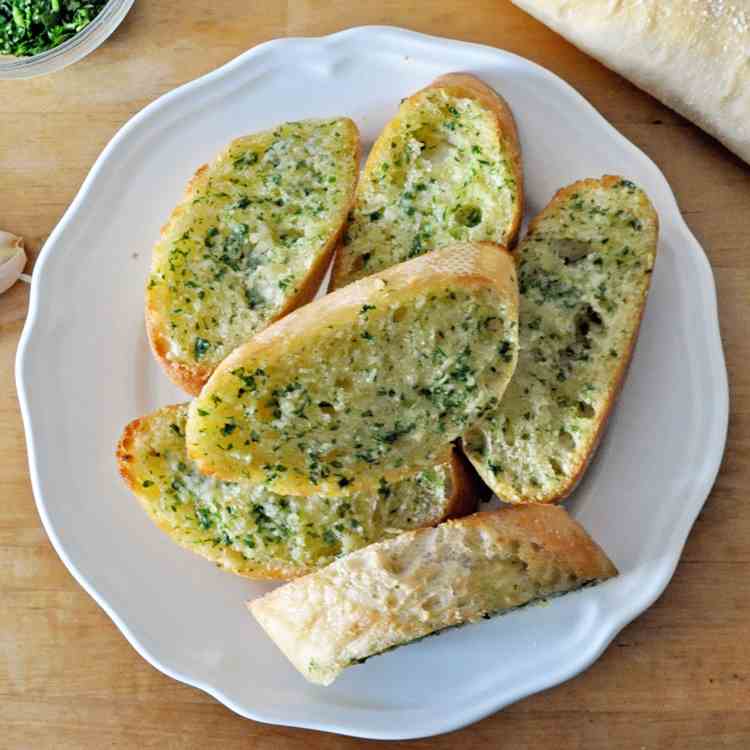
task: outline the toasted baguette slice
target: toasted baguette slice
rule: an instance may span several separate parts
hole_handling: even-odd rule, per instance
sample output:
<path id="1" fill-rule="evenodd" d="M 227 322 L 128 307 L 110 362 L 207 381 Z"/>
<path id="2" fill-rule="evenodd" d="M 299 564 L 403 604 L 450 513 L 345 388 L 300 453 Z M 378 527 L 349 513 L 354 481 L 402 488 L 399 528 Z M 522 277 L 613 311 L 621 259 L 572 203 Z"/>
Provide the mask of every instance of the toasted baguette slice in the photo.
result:
<path id="1" fill-rule="evenodd" d="M 345 556 L 325 568 L 279 588 L 249 603 L 253 616 L 290 661 L 310 682 L 329 685 L 345 668 L 370 657 L 448 627 L 479 620 L 552 595 L 560 594 L 618 575 L 615 567 L 586 533 L 562 508 L 553 506 L 519 506 L 477 514 L 430 529 L 412 531 Z"/>
<path id="2" fill-rule="evenodd" d="M 548 206 L 535 218 L 516 254 L 521 296 L 519 366 L 501 404 L 463 437 L 465 451 L 483 478 L 501 499 L 511 502 L 557 502 L 568 495 L 581 477 L 592 456 L 625 375 L 635 343 L 648 292 L 657 246 L 658 218 L 645 193 L 630 182 L 617 176 L 579 181 L 559 191 Z"/>
<path id="3" fill-rule="evenodd" d="M 187 404 L 163 408 L 152 414 L 133 421 L 125 429 L 117 450 L 119 471 L 151 519 L 176 542 L 232 573 L 256 579 L 289 579 L 311 572 L 345 554 L 410 529 L 434 525 L 446 519 L 465 515 L 475 510 L 482 483 L 457 449 L 447 462 L 391 485 L 383 483 L 376 492 L 333 500 L 325 497 L 301 498 L 277 495 L 262 486 L 224 482 L 202 475 L 187 454 L 184 435 Z"/>
<path id="4" fill-rule="evenodd" d="M 439 247 L 461 241 L 492 241 L 508 247 L 514 246 L 523 214 L 523 187 L 520 147 L 513 116 L 505 100 L 480 80 L 467 74 L 447 74 L 403 102 L 396 117 L 388 123 L 372 149 L 358 187 L 350 223 L 336 256 L 330 284 L 333 289 Z"/>
<path id="5" fill-rule="evenodd" d="M 512 256 L 494 244 L 463 244 L 425 255 L 363 280 L 313 302 L 266 329 L 223 361 L 190 408 L 187 426 L 188 452 L 202 471 L 232 481 L 264 482 L 277 493 L 297 495 L 323 494 L 332 496 L 376 489 L 382 477 L 391 482 L 443 462 L 450 451 L 450 443 L 500 399 L 514 368 L 517 355 L 517 286 Z"/>
<path id="6" fill-rule="evenodd" d="M 210 166 L 201 166 L 189 184 L 183 200 L 173 212 L 153 250 L 152 266 L 146 292 L 146 322 L 152 349 L 173 383 L 196 395 L 220 361 L 235 348 L 270 323 L 311 299 L 319 287 L 353 200 L 359 161 L 359 136 L 355 124 L 347 118 L 290 123 L 233 141 Z"/>

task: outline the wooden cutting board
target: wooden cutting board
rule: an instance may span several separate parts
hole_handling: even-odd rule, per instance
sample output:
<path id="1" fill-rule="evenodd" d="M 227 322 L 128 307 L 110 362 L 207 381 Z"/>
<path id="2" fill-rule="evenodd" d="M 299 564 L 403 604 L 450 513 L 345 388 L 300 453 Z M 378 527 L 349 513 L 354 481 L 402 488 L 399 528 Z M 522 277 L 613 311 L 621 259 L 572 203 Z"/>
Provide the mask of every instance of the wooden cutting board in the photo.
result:
<path id="1" fill-rule="evenodd" d="M 599 661 L 579 678 L 523 701 L 461 732 L 422 742 L 393 743 L 402 747 L 432 746 L 440 749 L 530 748 L 605 750 L 750 748 L 750 335 L 750 168 L 690 124 L 581 53 L 504 0 L 334 1 L 139 0 L 117 33 L 88 59 L 51 77 L 0 84 L 0 228 L 24 235 L 34 256 L 70 202 L 99 151 L 129 117 L 159 95 L 218 66 L 257 43 L 288 35 L 322 35 L 355 25 L 388 24 L 501 47 L 541 63 L 568 81 L 660 166 L 673 186 L 683 213 L 711 259 L 718 287 L 722 332 L 729 367 L 732 401 L 728 448 L 717 484 L 694 528 L 671 586 L 650 610 L 620 634 Z M 239 718 L 206 695 L 163 676 L 141 659 L 62 565 L 45 536 L 32 499 L 13 375 L 13 360 L 28 302 L 28 287 L 20 283 L 0 298 L 0 727 L 0 747 L 41 749 L 159 748 L 340 750 L 377 744 L 299 730 L 269 727 Z"/>

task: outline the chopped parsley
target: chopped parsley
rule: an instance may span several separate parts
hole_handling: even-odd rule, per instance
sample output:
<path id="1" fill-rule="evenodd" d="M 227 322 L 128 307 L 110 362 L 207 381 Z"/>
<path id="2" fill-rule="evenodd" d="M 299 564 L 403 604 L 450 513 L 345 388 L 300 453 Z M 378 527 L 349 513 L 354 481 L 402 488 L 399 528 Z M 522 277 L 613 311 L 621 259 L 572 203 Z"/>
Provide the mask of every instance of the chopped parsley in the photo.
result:
<path id="1" fill-rule="evenodd" d="M 108 0 L 0 0 L 0 54 L 24 57 L 35 55 L 55 48 L 87 27 L 99 15 Z"/>
<path id="2" fill-rule="evenodd" d="M 194 344 L 194 354 L 196 360 L 201 360 L 210 348 L 210 342 L 203 338 L 197 337 Z"/>

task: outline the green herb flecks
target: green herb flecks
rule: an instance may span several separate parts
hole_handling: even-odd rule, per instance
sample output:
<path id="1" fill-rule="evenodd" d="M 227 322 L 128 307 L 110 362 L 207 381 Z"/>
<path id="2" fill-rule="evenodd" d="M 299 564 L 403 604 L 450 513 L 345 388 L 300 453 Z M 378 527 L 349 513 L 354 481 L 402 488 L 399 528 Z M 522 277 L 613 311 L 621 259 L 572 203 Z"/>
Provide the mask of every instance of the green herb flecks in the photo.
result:
<path id="1" fill-rule="evenodd" d="M 27 57 L 55 48 L 88 26 L 99 14 L 106 4 L 106 0 L 0 0 L 0 54 Z"/>
<path id="2" fill-rule="evenodd" d="M 200 337 L 196 337 L 194 345 L 194 353 L 196 360 L 201 360 L 208 351 L 210 347 L 210 342 Z"/>

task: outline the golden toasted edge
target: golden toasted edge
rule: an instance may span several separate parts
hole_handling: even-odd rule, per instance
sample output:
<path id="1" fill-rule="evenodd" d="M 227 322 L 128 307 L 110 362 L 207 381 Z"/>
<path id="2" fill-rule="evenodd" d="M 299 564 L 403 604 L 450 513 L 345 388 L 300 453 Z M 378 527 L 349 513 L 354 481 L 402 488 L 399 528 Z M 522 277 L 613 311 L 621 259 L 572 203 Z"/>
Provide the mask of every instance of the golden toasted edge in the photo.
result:
<path id="1" fill-rule="evenodd" d="M 502 508 L 498 510 L 481 512 L 457 521 L 447 523 L 480 526 L 491 523 L 501 536 L 509 540 L 526 542 L 539 548 L 533 547 L 529 559 L 538 555 L 551 556 L 560 567 L 570 567 L 580 580 L 587 581 L 602 581 L 618 575 L 617 568 L 602 549 L 579 523 L 572 518 L 562 506 L 538 504 L 520 504 Z"/>
<path id="2" fill-rule="evenodd" d="M 355 200 L 359 163 L 361 156 L 361 140 L 358 126 L 348 117 L 338 118 L 351 129 L 355 144 L 350 156 L 355 166 L 354 172 L 355 176 L 345 205 L 342 209 L 338 227 L 331 235 L 306 276 L 302 279 L 297 292 L 289 298 L 281 310 L 269 321 L 269 325 L 313 299 L 322 282 L 334 251 L 338 245 L 345 229 L 347 218 Z M 192 396 L 198 395 L 215 368 L 210 366 L 195 364 L 190 365 L 168 359 L 169 342 L 164 332 L 168 325 L 147 289 L 145 318 L 148 337 L 154 356 L 163 368 L 168 378 L 177 386 Z M 173 224 L 184 210 L 183 205 L 190 200 L 196 189 L 197 183 L 209 166 L 205 164 L 198 168 L 188 183 L 181 202 L 172 212 L 160 232 L 161 239 L 169 232 Z M 216 158 L 215 162 L 229 152 L 236 142 L 248 136 L 233 140 Z"/>
<path id="3" fill-rule="evenodd" d="M 208 547 L 183 541 L 175 528 L 153 511 L 151 504 L 145 495 L 134 474 L 134 448 L 135 436 L 142 431 L 147 431 L 149 423 L 175 413 L 184 404 L 175 404 L 163 407 L 150 414 L 132 420 L 124 429 L 115 451 L 119 473 L 152 522 L 174 542 L 183 548 L 219 566 L 223 570 L 251 580 L 264 581 L 288 581 L 313 572 L 317 569 L 298 565 L 279 563 L 272 567 L 240 567 L 235 564 L 223 562 L 224 558 Z M 424 527 L 434 526 L 449 519 L 464 516 L 473 511 L 484 486 L 467 460 L 458 450 L 454 449 L 446 463 L 449 471 L 452 491 L 446 503 L 444 512 L 425 523 Z"/>
<path id="4" fill-rule="evenodd" d="M 309 336 L 314 332 L 348 320 L 367 302 L 385 289 L 402 293 L 411 288 L 415 290 L 449 277 L 459 286 L 469 287 L 492 284 L 507 301 L 516 318 L 518 311 L 518 294 L 515 264 L 509 251 L 500 245 L 488 242 L 472 242 L 453 245 L 427 253 L 336 290 L 298 309 L 267 327 L 227 356 L 214 371 L 201 391 L 201 397 L 226 373 L 245 365 L 248 360 L 274 348 L 284 351 L 296 339 Z M 190 403 L 186 428 L 188 456 L 196 462 L 203 473 L 231 481 L 237 478 L 225 474 L 195 447 L 199 433 L 198 422 L 198 399 Z M 461 273 L 451 269 L 461 252 L 467 254 L 467 260 L 473 267 L 473 273 Z M 293 495 L 309 495 L 317 493 L 321 489 L 301 491 L 297 485 L 280 485 L 279 493 Z M 407 475 L 406 471 L 398 476 L 386 476 L 391 481 Z M 263 479 L 261 471 L 256 471 L 258 482 Z M 447 262 L 449 271 L 441 270 L 441 266 Z"/>
<path id="5" fill-rule="evenodd" d="M 645 309 L 651 282 L 650 273 L 641 297 L 631 317 L 634 322 L 632 334 L 626 345 L 626 351 L 617 369 L 612 387 L 589 444 L 582 453 L 577 466 L 567 481 L 563 483 L 556 492 L 541 500 L 534 499 L 530 502 L 559 503 L 570 495 L 583 477 L 598 447 L 615 404 L 624 383 L 625 377 L 631 362 Z M 532 232 L 547 210 L 554 210 L 574 192 L 585 189 L 591 189 L 601 186 L 607 189 L 613 188 L 623 180 L 622 176 L 612 175 L 605 175 L 598 179 L 590 178 L 579 181 L 558 191 L 548 206 L 531 222 L 528 232 Z M 653 250 L 654 259 L 657 254 L 659 222 L 658 215 L 644 191 L 641 191 L 641 207 L 645 215 L 649 213 L 654 225 L 656 240 Z M 527 502 L 526 498 L 519 498 L 518 502 Z"/>
<path id="6" fill-rule="evenodd" d="M 430 526 L 451 519 L 461 518 L 475 512 L 479 502 L 489 498 L 489 491 L 470 462 L 457 447 L 453 447 L 448 463 L 450 468 L 451 494 L 446 505 L 444 516 Z"/>
<path id="7" fill-rule="evenodd" d="M 189 366 L 182 363 L 170 361 L 167 356 L 170 346 L 169 341 L 165 334 L 168 327 L 168 322 L 154 299 L 155 294 L 147 288 L 145 296 L 145 318 L 146 330 L 153 354 L 164 370 L 169 379 L 176 385 L 191 395 L 197 395 L 203 383 L 210 375 L 212 368 L 204 366 Z M 187 184 L 180 202 L 173 210 L 160 231 L 160 241 L 170 232 L 173 225 L 184 211 L 184 204 L 191 200 L 198 182 L 209 168 L 207 163 L 198 168 Z M 215 158 L 218 160 L 230 148 L 231 144 Z"/>
<path id="8" fill-rule="evenodd" d="M 553 504 L 562 502 L 571 494 L 581 480 L 596 451 L 601 440 L 607 423 L 623 385 L 633 355 L 646 305 L 651 279 L 650 273 L 639 304 L 632 317 L 637 320 L 616 373 L 614 382 L 589 444 L 581 454 L 579 462 L 569 478 L 554 492 L 545 496 L 530 498 L 518 494 L 510 485 L 500 482 L 487 472 L 481 461 L 474 461 L 468 453 L 464 453 L 469 461 L 473 464 L 484 480 L 496 494 L 506 502 L 512 503 Z M 572 193 L 586 189 L 592 189 L 600 186 L 609 189 L 620 183 L 624 178 L 614 175 L 605 175 L 598 179 L 589 178 L 578 181 L 558 190 L 549 203 L 530 223 L 524 240 L 533 233 L 539 222 L 558 209 L 559 205 L 565 202 Z M 652 252 L 655 258 L 657 252 L 659 223 L 658 214 L 648 198 L 642 190 L 641 205 L 645 214 L 650 214 L 655 226 L 657 241 Z"/>
<path id="9" fill-rule="evenodd" d="M 450 73 L 440 77 L 402 102 L 398 112 L 386 125 L 373 145 L 366 162 L 360 184 L 364 183 L 381 159 L 381 155 L 387 151 L 392 132 L 399 126 L 402 109 L 409 106 L 419 96 L 429 89 L 442 88 L 452 91 L 457 97 L 474 99 L 491 112 L 495 117 L 499 140 L 503 148 L 509 153 L 517 187 L 517 199 L 512 221 L 504 245 L 498 240 L 501 245 L 510 250 L 515 246 L 523 217 L 525 196 L 520 142 L 513 114 L 507 102 L 495 91 L 478 78 L 472 75 L 463 73 Z M 346 248 L 343 244 L 339 244 L 335 253 L 328 289 L 331 292 L 341 287 L 345 275 L 344 266 L 348 259 Z"/>
<path id="10" fill-rule="evenodd" d="M 218 566 L 220 569 L 251 580 L 265 581 L 286 581 L 313 571 L 306 569 L 301 571 L 298 567 L 283 565 L 274 568 L 262 569 L 241 568 L 229 561 L 228 565 L 224 558 L 206 546 L 184 541 L 175 528 L 152 510 L 151 504 L 138 484 L 133 471 L 135 460 L 133 450 L 135 435 L 147 428 L 148 423 L 163 416 L 168 412 L 173 412 L 183 404 L 176 404 L 160 408 L 151 414 L 133 420 L 125 427 L 116 449 L 116 456 L 119 473 L 151 521 L 175 543 L 182 548 L 195 554 Z"/>
<path id="11" fill-rule="evenodd" d="M 516 505 L 479 513 L 460 519 L 445 522 L 447 526 L 493 528 L 495 544 L 518 544 L 518 554 L 524 562 L 531 563 L 551 559 L 558 569 L 573 572 L 579 585 L 568 588 L 564 594 L 589 583 L 602 582 L 618 575 L 618 570 L 603 550 L 577 522 L 561 506 L 537 505 Z M 278 599 L 284 600 L 284 586 L 245 603 L 247 608 L 262 628 L 276 644 L 273 608 L 268 609 L 268 605 Z M 294 653 L 287 653 L 287 646 L 277 643 L 282 652 L 308 680 L 325 685 L 332 683 L 343 669 L 332 669 L 324 680 L 317 679 L 306 670 L 299 668 Z M 314 573 L 308 578 L 292 582 L 291 586 L 306 586 L 314 583 Z M 428 531 L 421 529 L 406 533 L 412 539 Z M 342 619 L 341 627 L 345 627 L 349 618 L 356 617 L 356 613 L 350 613 Z M 385 551 L 393 539 L 375 545 Z M 401 645 L 405 645 L 410 640 L 404 640 Z M 357 555 L 363 550 L 351 554 Z"/>
<path id="12" fill-rule="evenodd" d="M 132 472 L 132 468 L 135 458 L 132 452 L 134 437 L 147 417 L 141 417 L 133 420 L 125 427 L 116 448 L 116 457 L 118 465 L 118 470 L 121 476 L 131 490 L 135 492 L 136 490 L 135 478 Z"/>

